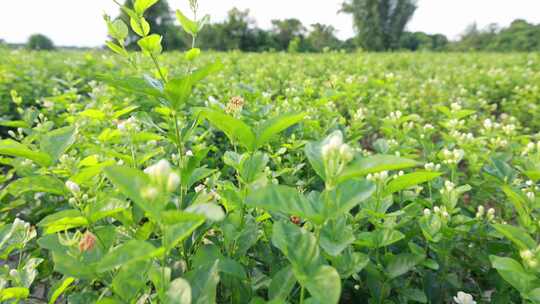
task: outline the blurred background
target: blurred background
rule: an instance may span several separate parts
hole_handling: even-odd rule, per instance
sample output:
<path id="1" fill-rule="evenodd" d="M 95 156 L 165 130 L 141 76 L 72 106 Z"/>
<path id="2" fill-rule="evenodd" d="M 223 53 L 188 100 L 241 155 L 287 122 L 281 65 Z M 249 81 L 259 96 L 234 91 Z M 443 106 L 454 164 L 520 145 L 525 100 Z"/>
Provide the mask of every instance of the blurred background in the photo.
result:
<path id="1" fill-rule="evenodd" d="M 211 22 L 197 42 L 202 48 L 222 51 L 239 50 L 249 52 L 276 51 L 309 52 L 323 52 L 329 50 L 355 50 L 359 48 L 369 51 L 411 50 L 450 51 L 540 51 L 540 1 L 535 0 L 313 0 L 200 0 L 200 12 L 211 15 Z M 107 30 L 102 18 L 103 14 L 125 19 L 118 6 L 111 0 L 18 0 L 14 1 L 3 1 L 0 11 L 0 43 L 15 48 L 47 49 L 60 48 L 102 48 L 107 37 Z M 174 10 L 181 9 L 188 12 L 188 0 L 161 0 L 146 13 L 154 32 L 163 36 L 165 50 L 182 50 L 187 48 L 190 40 L 180 28 L 174 16 Z M 128 43 L 134 48 L 134 33 Z M 126 0 L 126 4 L 131 5 L 131 0 Z"/>

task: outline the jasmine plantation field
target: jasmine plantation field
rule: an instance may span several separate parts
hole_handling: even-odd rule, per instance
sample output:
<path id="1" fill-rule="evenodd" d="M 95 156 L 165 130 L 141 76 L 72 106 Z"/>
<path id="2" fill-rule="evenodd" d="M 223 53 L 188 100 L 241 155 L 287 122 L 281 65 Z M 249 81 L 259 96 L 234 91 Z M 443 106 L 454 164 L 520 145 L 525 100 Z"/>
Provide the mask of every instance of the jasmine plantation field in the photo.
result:
<path id="1" fill-rule="evenodd" d="M 536 53 L 340 53 L 311 54 L 215 52 L 162 53 L 150 34 L 143 32 L 142 53 L 98 51 L 80 52 L 36 52 L 0 49 L 0 302 L 8 303 L 540 303 L 539 191 L 540 161 L 540 55 Z M 114 24 L 112 37 L 121 41 L 121 33 L 114 32 Z"/>

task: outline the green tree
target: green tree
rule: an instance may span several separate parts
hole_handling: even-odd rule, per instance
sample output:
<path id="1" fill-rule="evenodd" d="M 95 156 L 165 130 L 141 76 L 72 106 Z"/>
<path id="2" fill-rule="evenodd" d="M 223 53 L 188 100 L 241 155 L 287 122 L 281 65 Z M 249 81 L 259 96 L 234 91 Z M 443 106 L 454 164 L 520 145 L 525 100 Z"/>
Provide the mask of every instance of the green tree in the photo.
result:
<path id="1" fill-rule="evenodd" d="M 202 47 L 208 49 L 213 49 L 222 51 L 235 50 L 254 52 L 267 50 L 276 47 L 273 38 L 269 32 L 259 29 L 255 26 L 255 22 L 249 15 L 249 10 L 241 10 L 234 8 L 228 12 L 227 19 L 220 23 L 215 23 L 208 26 L 201 34 L 198 39 Z"/>
<path id="2" fill-rule="evenodd" d="M 52 40 L 46 36 L 42 34 L 35 34 L 30 36 L 27 43 L 27 47 L 32 50 L 51 50 L 56 49 Z"/>
<path id="3" fill-rule="evenodd" d="M 296 38 L 303 40 L 306 29 L 303 25 L 300 20 L 293 18 L 292 19 L 278 20 L 272 20 L 272 24 L 273 26 L 272 31 L 274 34 L 280 50 L 288 50 L 290 43 Z"/>
<path id="4" fill-rule="evenodd" d="M 173 12 L 168 4 L 167 0 L 160 0 L 145 12 L 145 18 L 148 22 L 151 28 L 153 33 L 159 34 L 163 37 L 162 44 L 164 50 L 173 50 L 184 49 L 190 46 L 189 38 L 186 35 L 179 27 L 175 25 L 175 18 Z M 127 48 L 130 49 L 138 49 L 137 42 L 140 37 L 139 37 L 130 29 L 128 37 L 126 40 Z M 119 18 L 123 20 L 129 25 L 129 16 L 121 9 Z M 128 7 L 133 7 L 133 0 L 126 0 L 124 5 Z"/>
<path id="5" fill-rule="evenodd" d="M 448 40 L 446 36 L 441 34 L 430 35 L 426 33 L 422 32 L 404 32 L 400 40 L 400 49 L 405 49 L 413 51 L 421 50 L 425 50 L 438 51 L 445 50 L 448 44 Z"/>
<path id="6" fill-rule="evenodd" d="M 325 48 L 334 49 L 339 48 L 340 44 L 339 40 L 336 36 L 336 30 L 333 26 L 329 25 L 325 25 L 320 23 L 310 25 L 312 29 L 308 35 L 307 42 L 311 51 L 322 52 Z"/>
<path id="7" fill-rule="evenodd" d="M 357 31 L 359 43 L 364 49 L 375 51 L 384 51 L 398 48 L 401 36 L 408 22 L 409 22 L 417 8 L 415 0 L 347 0 L 343 3 L 341 12 L 352 14 L 356 32 Z"/>

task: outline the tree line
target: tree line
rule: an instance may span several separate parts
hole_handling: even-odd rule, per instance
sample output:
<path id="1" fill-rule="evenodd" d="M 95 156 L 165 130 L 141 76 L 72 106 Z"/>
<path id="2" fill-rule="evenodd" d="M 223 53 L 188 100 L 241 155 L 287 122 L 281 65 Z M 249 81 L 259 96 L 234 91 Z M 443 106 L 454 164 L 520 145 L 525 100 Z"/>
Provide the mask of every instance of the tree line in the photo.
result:
<path id="1" fill-rule="evenodd" d="M 519 51 L 527 52 L 540 50 L 540 24 L 536 25 L 523 20 L 515 20 L 509 27 L 501 28 L 493 24 L 481 30 L 476 24 L 471 25 L 457 41 L 450 41 L 445 35 L 406 31 L 406 26 L 412 18 L 417 8 L 416 0 L 344 0 L 340 13 L 352 15 L 356 36 L 346 40 L 340 40 L 336 34 L 337 30 L 333 26 L 318 23 L 305 26 L 299 19 L 293 18 L 281 20 L 273 20 L 271 28 L 267 30 L 257 27 L 255 20 L 250 16 L 249 10 L 231 9 L 224 21 L 210 23 L 197 39 L 201 48 L 222 51 L 239 50 L 249 52 L 278 51 L 301 52 L 322 52 L 332 50 L 341 50 L 352 51 L 358 49 L 370 51 L 395 51 L 399 50 L 422 51 Z M 190 48 L 191 40 L 175 23 L 174 13 L 166 0 L 161 0 L 147 11 L 145 16 L 154 32 L 163 36 L 163 46 L 165 50 L 178 50 Z M 30 37 L 28 47 L 34 49 L 50 49 L 55 47 L 51 41 L 40 34 Z M 128 48 L 137 49 L 136 42 L 137 37 L 135 33 L 131 33 L 126 41 Z M 128 16 L 121 11 L 118 17 L 129 22 Z M 126 0 L 125 5 L 132 7 L 133 0 Z"/>

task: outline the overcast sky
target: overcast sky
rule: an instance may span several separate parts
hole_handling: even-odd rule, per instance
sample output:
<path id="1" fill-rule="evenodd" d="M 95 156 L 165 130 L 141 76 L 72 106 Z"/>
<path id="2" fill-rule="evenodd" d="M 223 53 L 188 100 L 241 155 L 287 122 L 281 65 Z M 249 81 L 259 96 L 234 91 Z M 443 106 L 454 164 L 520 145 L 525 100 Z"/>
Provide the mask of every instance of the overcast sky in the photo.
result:
<path id="1" fill-rule="evenodd" d="M 10 42 L 24 42 L 32 33 L 42 33 L 52 38 L 57 45 L 101 46 L 106 38 L 106 28 L 101 17 L 104 12 L 114 16 L 119 10 L 111 0 L 0 0 L 0 38 Z M 443 33 L 452 39 L 457 38 L 470 23 L 477 22 L 481 27 L 495 22 L 505 26 L 518 17 L 536 23 L 540 23 L 540 0 L 418 0 L 419 7 L 408 27 L 409 30 L 433 33 Z M 213 21 L 220 21 L 224 19 L 228 10 L 235 6 L 242 9 L 249 8 L 252 16 L 261 28 L 269 28 L 271 19 L 298 18 L 306 25 L 318 22 L 332 25 L 338 29 L 338 36 L 343 39 L 353 36 L 352 21 L 350 15 L 336 14 L 343 0 L 199 0 L 202 12 L 210 14 Z M 171 7 L 187 9 L 187 0 L 169 0 Z"/>

